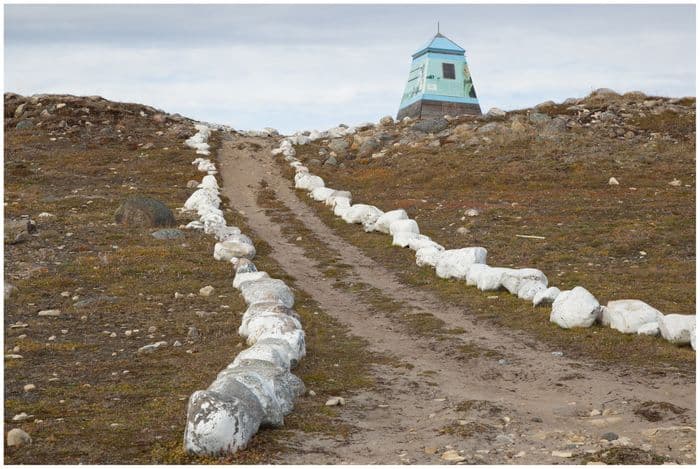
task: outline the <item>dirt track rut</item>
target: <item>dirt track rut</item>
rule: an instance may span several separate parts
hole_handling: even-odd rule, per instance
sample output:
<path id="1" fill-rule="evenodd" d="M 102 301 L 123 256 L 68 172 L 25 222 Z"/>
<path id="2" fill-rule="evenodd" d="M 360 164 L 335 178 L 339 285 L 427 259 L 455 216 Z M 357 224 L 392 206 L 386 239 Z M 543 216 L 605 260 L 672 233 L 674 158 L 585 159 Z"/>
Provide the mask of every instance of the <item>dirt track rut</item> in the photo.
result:
<path id="1" fill-rule="evenodd" d="M 520 333 L 504 330 L 474 319 L 468 312 L 400 283 L 393 274 L 333 232 L 301 199 L 307 195 L 296 190 L 270 155 L 274 139 L 236 137 L 225 142 L 219 156 L 224 192 L 234 208 L 244 213 L 254 239 L 263 239 L 271 246 L 273 259 L 296 280 L 296 286 L 311 295 L 325 312 L 347 325 L 354 334 L 367 340 L 373 351 L 398 357 L 414 367 L 409 369 L 378 365 L 374 370 L 377 386 L 348 398 L 347 406 L 341 408 L 342 419 L 359 429 L 343 441 L 301 433 L 290 442 L 291 449 L 281 462 L 294 464 L 375 463 L 391 464 L 410 463 L 445 463 L 439 456 L 448 449 L 458 450 L 468 463 L 574 463 L 586 452 L 602 448 L 599 438 L 603 432 L 616 432 L 633 444 L 689 464 L 695 461 L 694 429 L 659 430 L 652 437 L 648 433 L 657 427 L 695 427 L 695 379 L 674 375 L 654 376 L 620 368 L 612 372 L 599 365 L 551 355 L 552 350 Z M 455 340 L 497 353 L 507 361 L 502 363 L 490 353 L 466 361 L 454 359 L 441 342 L 428 338 L 420 340 L 406 330 L 395 316 L 378 314 L 368 300 L 320 273 L 317 261 L 307 256 L 303 248 L 283 234 L 281 226 L 256 203 L 261 181 L 265 181 L 276 197 L 350 269 L 345 280 L 370 285 L 412 312 L 430 313 L 451 327 L 464 329 L 466 333 L 454 335 Z M 638 404 L 647 401 L 670 403 L 688 410 L 658 422 L 647 421 L 633 412 Z M 451 425 L 468 436 L 440 432 L 441 428 Z M 552 451 L 572 451 L 572 460 L 552 455 Z M 456 410 L 458 402 L 473 401 L 471 409 Z M 591 417 L 593 408 L 604 414 Z"/>

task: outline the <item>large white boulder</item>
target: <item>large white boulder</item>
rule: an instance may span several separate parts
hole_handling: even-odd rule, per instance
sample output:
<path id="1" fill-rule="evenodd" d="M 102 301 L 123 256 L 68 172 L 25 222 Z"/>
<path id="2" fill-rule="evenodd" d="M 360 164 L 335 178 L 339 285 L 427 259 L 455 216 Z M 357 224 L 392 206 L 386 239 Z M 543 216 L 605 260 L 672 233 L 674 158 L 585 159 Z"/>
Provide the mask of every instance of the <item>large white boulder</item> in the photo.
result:
<path id="1" fill-rule="evenodd" d="M 397 209 L 386 212 L 379 217 L 376 221 L 373 227 L 373 230 L 388 234 L 390 234 L 390 224 L 395 221 L 400 220 L 407 220 L 408 216 L 405 210 L 401 209 Z"/>
<path id="2" fill-rule="evenodd" d="M 476 283 L 477 288 L 482 291 L 494 291 L 502 289 L 502 282 L 503 274 L 515 270 L 510 268 L 496 267 L 488 267 L 490 268 L 474 271 L 473 279 Z"/>
<path id="3" fill-rule="evenodd" d="M 294 301 L 294 295 L 287 285 L 282 281 L 278 279 L 263 279 L 253 282 L 246 282 L 241 285 L 241 292 L 245 302 L 250 305 L 252 304 L 266 302 L 276 302 L 289 308 L 293 307 Z"/>
<path id="4" fill-rule="evenodd" d="M 418 234 L 420 234 L 420 230 L 416 221 L 412 219 L 399 219 L 391 222 L 389 226 L 389 232 L 392 236 L 398 233 L 403 232 L 408 232 Z"/>
<path id="5" fill-rule="evenodd" d="M 232 283 L 233 288 L 240 289 L 242 285 L 246 282 L 257 281 L 262 279 L 269 278 L 268 272 L 260 271 L 256 271 L 252 272 L 237 272 Z"/>
<path id="6" fill-rule="evenodd" d="M 661 335 L 664 339 L 674 344 L 680 345 L 691 344 L 691 332 L 695 326 L 696 319 L 695 315 L 667 314 L 659 322 L 659 327 Z"/>
<path id="7" fill-rule="evenodd" d="M 329 196 L 325 200 L 325 204 L 331 207 L 335 207 L 336 201 L 340 199 L 346 199 L 350 203 L 352 196 L 350 192 L 341 190 L 336 190 Z"/>
<path id="8" fill-rule="evenodd" d="M 331 196 L 336 191 L 333 189 L 325 187 L 315 187 L 311 192 L 311 197 L 315 200 L 321 202 L 325 202 L 327 198 Z"/>
<path id="9" fill-rule="evenodd" d="M 466 284 L 469 286 L 476 286 L 480 277 L 488 270 L 492 269 L 491 267 L 485 264 L 473 264 L 468 267 L 467 272 L 465 276 Z"/>
<path id="10" fill-rule="evenodd" d="M 286 341 L 279 339 L 268 338 L 263 340 L 259 340 L 254 344 L 237 355 L 232 364 L 234 366 L 238 364 L 243 360 L 251 359 L 267 361 L 277 366 L 287 369 L 291 369 L 297 365 L 299 357 L 297 357 L 292 349 Z"/>
<path id="11" fill-rule="evenodd" d="M 441 278 L 453 278 L 466 279 L 467 269 L 472 264 L 486 264 L 487 250 L 482 247 L 469 247 L 467 248 L 455 249 L 442 251 L 439 255 L 435 266 L 436 274 Z"/>
<path id="12" fill-rule="evenodd" d="M 309 173 L 299 172 L 295 175 L 295 188 L 311 191 L 316 188 L 323 187 L 325 186 L 323 179 L 318 176 L 313 175 Z"/>
<path id="13" fill-rule="evenodd" d="M 512 294 L 517 295 L 523 283 L 529 281 L 535 281 L 541 283 L 546 288 L 548 283 L 548 279 L 540 270 L 531 268 L 522 268 L 518 269 L 510 269 L 503 272 L 501 280 L 502 286 Z"/>
<path id="14" fill-rule="evenodd" d="M 374 224 L 379 217 L 384 213 L 381 210 L 374 206 L 363 204 L 354 204 L 342 215 L 342 219 L 347 223 L 360 223 L 364 225 L 369 225 Z"/>
<path id="15" fill-rule="evenodd" d="M 544 290 L 537 293 L 533 298 L 533 306 L 537 306 L 545 304 L 552 304 L 556 299 L 561 292 L 559 288 L 555 287 L 549 287 Z"/>
<path id="16" fill-rule="evenodd" d="M 333 211 L 334 214 L 339 217 L 343 217 L 343 215 L 347 213 L 351 206 L 351 199 L 343 197 L 339 197 L 334 200 Z"/>
<path id="17" fill-rule="evenodd" d="M 640 335 L 654 336 L 658 336 L 660 332 L 659 327 L 659 322 L 651 322 L 641 325 L 637 330 L 637 334 Z"/>
<path id="18" fill-rule="evenodd" d="M 644 302 L 639 300 L 629 299 L 623 300 L 616 300 L 607 302 L 605 315 L 610 327 L 624 333 L 637 333 L 640 326 L 649 323 L 658 322 L 664 317 L 662 313 Z"/>
<path id="19" fill-rule="evenodd" d="M 217 260 L 229 261 L 233 258 L 244 258 L 251 259 L 255 256 L 256 252 L 251 240 L 246 236 L 242 234 L 228 236 L 226 240 L 216 243 L 214 250 L 214 258 Z"/>
<path id="20" fill-rule="evenodd" d="M 428 266 L 435 267 L 439 254 L 443 251 L 432 246 L 424 247 L 416 250 L 416 264 L 420 267 L 424 266 Z"/>
<path id="21" fill-rule="evenodd" d="M 561 292 L 553 303 L 549 320 L 564 328 L 590 327 L 595 321 L 598 315 L 600 305 L 596 298 L 583 287 L 578 286 L 571 290 Z"/>
<path id="22" fill-rule="evenodd" d="M 434 241 L 429 237 L 425 235 L 417 235 L 417 237 L 409 239 L 408 246 L 411 249 L 415 251 L 425 247 L 434 247 L 440 251 L 444 250 L 444 247 Z"/>
<path id="23" fill-rule="evenodd" d="M 521 282 L 517 294 L 518 298 L 524 300 L 529 301 L 533 301 L 534 297 L 547 289 L 546 285 L 539 281 L 535 280 L 526 280 Z"/>
<path id="24" fill-rule="evenodd" d="M 411 241 L 417 240 L 420 235 L 416 233 L 407 231 L 405 232 L 398 232 L 393 235 L 392 244 L 394 246 L 398 246 L 404 248 L 409 246 Z"/>

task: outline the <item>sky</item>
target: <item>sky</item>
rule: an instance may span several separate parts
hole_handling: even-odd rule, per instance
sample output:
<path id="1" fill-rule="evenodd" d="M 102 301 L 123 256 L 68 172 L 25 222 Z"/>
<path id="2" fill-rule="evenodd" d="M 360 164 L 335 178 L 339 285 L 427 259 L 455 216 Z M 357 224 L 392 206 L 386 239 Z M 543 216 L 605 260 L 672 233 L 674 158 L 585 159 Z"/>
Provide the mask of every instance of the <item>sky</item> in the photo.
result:
<path id="1" fill-rule="evenodd" d="M 397 113 L 413 52 L 435 34 L 437 20 L 442 33 L 464 48 L 482 109 L 497 107 L 507 110 L 525 108 L 550 99 L 556 101 L 583 96 L 600 87 L 674 97 L 695 95 L 695 5 L 201 5 L 24 5 L 4 5 L 4 90 L 22 94 L 55 93 L 102 96 L 111 100 L 142 103 L 200 120 L 251 130 L 270 126 L 285 132 L 307 129 L 326 129 L 342 123 L 357 124 Z"/>

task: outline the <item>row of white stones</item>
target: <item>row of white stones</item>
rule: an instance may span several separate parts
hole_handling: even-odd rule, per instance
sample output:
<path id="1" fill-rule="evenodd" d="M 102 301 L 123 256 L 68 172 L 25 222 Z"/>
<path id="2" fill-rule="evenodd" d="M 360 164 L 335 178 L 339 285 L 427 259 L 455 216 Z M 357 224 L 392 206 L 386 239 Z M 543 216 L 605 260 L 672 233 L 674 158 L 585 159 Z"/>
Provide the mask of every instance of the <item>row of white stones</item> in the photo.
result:
<path id="1" fill-rule="evenodd" d="M 261 426 L 282 426 L 286 415 L 292 411 L 294 400 L 305 391 L 302 381 L 290 371 L 306 353 L 304 332 L 294 308 L 294 294 L 283 281 L 271 278 L 266 272 L 258 271 L 251 260 L 256 254 L 253 242 L 236 227 L 227 225 L 222 211 L 215 165 L 210 159 L 198 158 L 194 162 L 200 171 L 207 172 L 197 189 L 184 204 L 184 210 L 196 212 L 199 218 L 186 226 L 192 229 L 200 229 L 215 236 L 218 241 L 214 249 L 214 259 L 231 262 L 235 273 L 232 286 L 240 292 L 247 305 L 238 333 L 247 339 L 248 348 L 239 353 L 231 364 L 222 370 L 206 390 L 195 391 L 189 398 L 183 448 L 189 453 L 200 455 L 217 455 L 235 452 L 245 447 Z M 209 151 L 208 139 L 210 130 L 204 126 L 197 126 L 197 135 L 187 140 L 187 146 L 196 146 L 198 155 Z"/>
<path id="2" fill-rule="evenodd" d="M 353 204 L 350 192 L 326 188 L 323 179 L 311 173 L 296 157 L 295 145 L 303 145 L 322 138 L 335 138 L 338 129 L 331 129 L 335 132 L 315 132 L 307 136 L 297 134 L 282 139 L 278 148 L 272 151 L 273 156 L 282 155 L 295 170 L 295 187 L 309 191 L 312 198 L 329 206 L 336 215 L 348 223 L 361 223 L 367 232 L 375 231 L 391 235 L 393 246 L 408 247 L 416 252 L 416 262 L 418 266 L 428 265 L 434 268 L 438 277 L 459 279 L 484 291 L 504 289 L 524 300 L 532 302 L 534 306 L 552 304 L 550 320 L 563 328 L 589 327 L 598 322 L 624 333 L 635 333 L 641 335 L 660 335 L 669 342 L 680 345 L 690 344 L 695 350 L 695 315 L 670 314 L 666 315 L 642 301 L 629 299 L 610 301 L 604 306 L 585 288 L 577 286 L 571 290 L 563 291 L 556 287 L 548 287 L 548 278 L 539 269 L 493 267 L 486 264 L 487 251 L 482 246 L 448 250 L 421 233 L 415 220 L 411 220 L 403 209 L 384 212 L 373 205 Z M 347 134 L 353 133 L 353 128 L 347 129 Z"/>

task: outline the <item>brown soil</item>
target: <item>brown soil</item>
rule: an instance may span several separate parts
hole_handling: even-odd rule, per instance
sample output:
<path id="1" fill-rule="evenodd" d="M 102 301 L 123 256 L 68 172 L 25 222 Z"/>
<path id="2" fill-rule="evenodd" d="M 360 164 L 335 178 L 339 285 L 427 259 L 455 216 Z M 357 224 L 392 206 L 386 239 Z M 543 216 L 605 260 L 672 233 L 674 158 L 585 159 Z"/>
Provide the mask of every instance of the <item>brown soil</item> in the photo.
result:
<path id="1" fill-rule="evenodd" d="M 694 431 L 653 431 L 655 425 L 634 413 L 637 403 L 648 401 L 668 402 L 695 412 L 694 374 L 673 372 L 653 373 L 618 362 L 612 366 L 587 357 L 554 357 L 551 346 L 526 333 L 508 329 L 477 317 L 469 306 L 456 306 L 428 290 L 406 285 L 397 275 L 331 229 L 302 198 L 307 195 L 293 190 L 290 181 L 270 156 L 273 140 L 237 137 L 225 142 L 219 156 L 225 194 L 246 221 L 254 239 L 264 240 L 271 248 L 270 256 L 285 271 L 294 276 L 297 287 L 309 293 L 320 308 L 366 342 L 371 352 L 397 357 L 406 367 L 373 366 L 374 385 L 360 392 L 339 393 L 349 400 L 338 416 L 356 430 L 343 438 L 330 438 L 316 432 L 296 432 L 277 462 L 305 464 L 326 463 L 441 463 L 440 455 L 447 449 L 459 449 L 469 463 L 555 463 L 580 461 L 601 451 L 600 434 L 611 430 L 626 438 L 627 452 L 636 455 L 642 447 L 659 457 L 687 463 L 695 460 Z M 686 423 L 671 415 L 664 425 L 694 424 L 694 417 Z M 572 451 L 572 460 L 551 455 L 553 450 Z M 406 319 L 421 315 L 419 330 Z M 483 401 L 489 405 L 465 405 L 464 401 Z M 483 412 L 483 408 L 499 408 L 499 412 Z M 590 416 L 593 409 L 603 412 L 601 416 Z M 298 233 L 289 232 L 289 225 L 298 227 Z"/>

